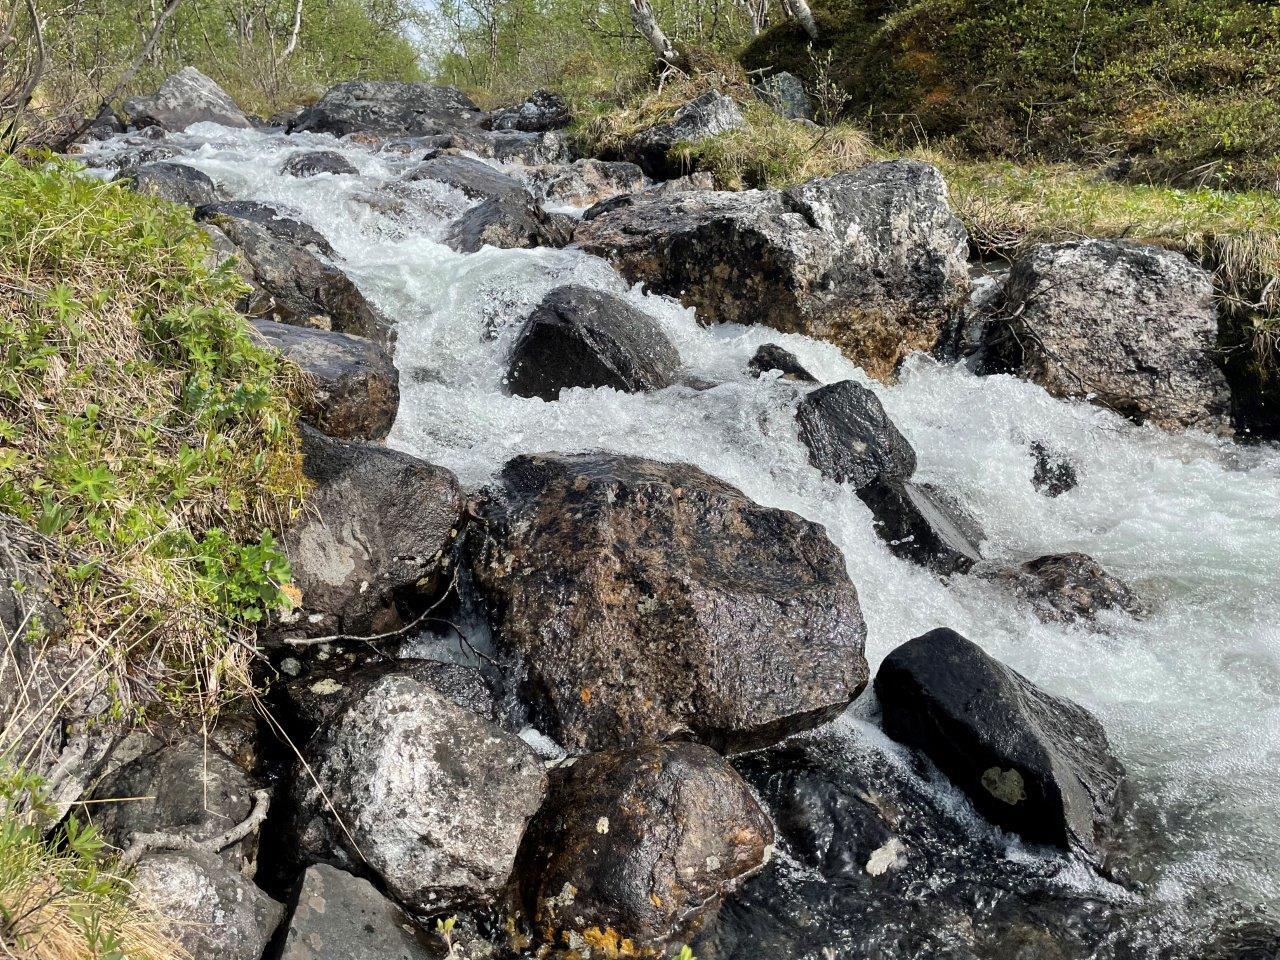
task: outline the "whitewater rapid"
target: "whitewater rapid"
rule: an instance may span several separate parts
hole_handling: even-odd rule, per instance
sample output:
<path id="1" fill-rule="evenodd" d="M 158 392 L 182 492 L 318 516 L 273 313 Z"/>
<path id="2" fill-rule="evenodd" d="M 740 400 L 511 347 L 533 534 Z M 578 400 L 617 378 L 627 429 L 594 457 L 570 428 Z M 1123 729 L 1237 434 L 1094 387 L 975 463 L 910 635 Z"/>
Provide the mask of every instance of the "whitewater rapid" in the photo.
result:
<path id="1" fill-rule="evenodd" d="M 193 151 L 179 159 L 207 173 L 232 197 L 286 205 L 327 237 L 362 290 L 396 322 L 402 403 L 389 444 L 452 470 L 470 489 L 484 485 L 512 455 L 526 452 L 605 450 L 691 463 L 737 486 L 759 503 L 791 510 L 824 526 L 843 552 L 867 619 L 872 670 L 894 646 L 938 625 L 953 627 L 1051 692 L 1076 700 L 1098 714 L 1134 784 L 1139 861 L 1170 908 L 1193 915 L 1207 898 L 1219 897 L 1280 911 L 1280 482 L 1280 449 L 1135 426 L 1096 406 L 1053 399 L 1037 386 L 1004 376 L 983 378 L 917 355 L 891 387 L 870 380 L 829 345 L 757 326 L 700 327 L 690 309 L 630 287 L 603 261 L 571 250 L 496 250 L 462 256 L 438 242 L 449 219 L 471 204 L 462 196 L 431 182 L 393 188 L 417 210 L 411 222 L 367 198 L 386 190 L 415 160 L 313 135 L 287 136 L 201 124 L 170 140 Z M 748 375 L 747 361 L 765 341 L 785 345 L 823 382 L 852 378 L 874 389 L 919 456 L 918 477 L 957 494 L 986 527 L 985 558 L 1013 563 L 1049 552 L 1083 551 L 1125 580 L 1156 609 L 1146 622 L 1106 615 L 1096 626 L 1045 625 L 995 584 L 972 576 L 946 582 L 893 556 L 872 531 L 870 512 L 855 495 L 811 468 L 794 423 L 795 386 Z M 501 386 L 507 351 L 524 317 L 549 289 L 571 281 L 618 293 L 655 318 L 679 350 L 690 379 L 717 384 L 705 390 L 681 385 L 648 396 L 574 388 L 555 402 L 508 397 Z M 1069 455 L 1081 476 L 1078 488 L 1053 500 L 1032 488 L 1032 440 Z M 277 173 L 288 154 L 315 147 L 340 151 L 360 174 L 297 179 Z M 870 693 L 852 709 L 855 719 L 875 719 Z"/>

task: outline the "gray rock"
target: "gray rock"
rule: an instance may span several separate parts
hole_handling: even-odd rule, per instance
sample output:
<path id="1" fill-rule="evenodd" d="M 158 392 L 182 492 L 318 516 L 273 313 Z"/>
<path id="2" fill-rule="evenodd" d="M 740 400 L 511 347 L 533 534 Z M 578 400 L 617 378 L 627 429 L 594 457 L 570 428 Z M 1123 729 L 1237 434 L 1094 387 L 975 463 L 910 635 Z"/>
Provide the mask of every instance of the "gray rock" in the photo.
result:
<path id="1" fill-rule="evenodd" d="M 1158 248 L 1105 240 L 1086 240 L 1036 246 L 1015 264 L 988 331 L 989 369 L 1014 373 L 1040 384 L 1055 396 L 1090 399 L 1135 420 L 1170 429 L 1193 427 L 1211 431 L 1229 431 L 1230 398 L 1226 380 L 1215 359 L 1218 325 L 1212 277 L 1181 254 Z"/>
<path id="2" fill-rule="evenodd" d="M 746 122 L 742 112 L 734 101 L 715 90 L 709 90 L 679 108 L 671 120 L 646 129 L 635 135 L 625 146 L 623 159 L 634 161 L 650 176 L 661 179 L 677 176 L 683 172 L 678 164 L 670 155 L 671 148 L 681 143 L 695 143 L 742 126 Z"/>
<path id="3" fill-rule="evenodd" d="M 280 960 L 445 960 L 442 945 L 423 931 L 368 881 L 324 864 L 316 864 L 305 870 L 288 926 Z"/>
<path id="4" fill-rule="evenodd" d="M 547 213 L 527 195 L 495 197 L 467 210 L 446 232 L 444 242 L 453 249 L 465 253 L 473 253 L 485 246 L 504 248 L 564 247 L 572 240 L 574 222 L 564 215 Z"/>
<path id="5" fill-rule="evenodd" d="M 406 182 L 431 180 L 453 188 L 474 199 L 507 198 L 522 200 L 530 195 L 526 187 L 519 181 L 478 160 L 463 156 L 444 155 L 422 162 L 405 177 Z"/>
<path id="6" fill-rule="evenodd" d="M 122 171 L 114 178 L 126 183 L 137 192 L 194 207 L 215 203 L 222 196 L 215 183 L 203 172 L 182 163 L 158 161 Z"/>
<path id="7" fill-rule="evenodd" d="M 515 162 L 527 166 L 569 162 L 572 158 L 572 151 L 565 136 L 555 131 L 540 134 L 507 131 L 488 133 L 485 153 L 480 154 L 505 163 Z"/>
<path id="8" fill-rule="evenodd" d="M 297 366 L 307 376 L 302 386 L 302 416 L 310 423 L 329 436 L 345 439 L 376 441 L 386 437 L 396 417 L 399 401 L 399 376 L 390 352 L 374 341 L 341 333 L 305 329 L 268 320 L 253 320 L 252 325 L 271 347 Z"/>
<path id="9" fill-rule="evenodd" d="M 515 106 L 496 110 L 489 115 L 488 124 L 492 130 L 511 130 L 531 132 L 541 132 L 559 129 L 568 126 L 571 119 L 568 104 L 560 94 L 542 89 L 534 91 L 525 101 Z"/>
<path id="10" fill-rule="evenodd" d="M 612 162 L 593 159 L 582 159 L 567 165 L 547 165 L 533 168 L 529 173 L 529 179 L 538 198 L 546 202 L 574 206 L 587 207 L 613 197 L 636 192 L 644 188 L 646 180 L 642 170 L 635 164 L 624 162 Z"/>
<path id="11" fill-rule="evenodd" d="M 795 356 L 785 349 L 775 344 L 762 344 L 747 365 L 756 377 L 772 371 L 780 372 L 782 379 L 803 383 L 815 384 L 819 382 L 803 366 Z"/>
<path id="12" fill-rule="evenodd" d="M 282 173 L 300 178 L 307 178 L 323 174 L 340 175 L 349 175 L 358 173 L 357 169 L 342 155 L 333 151 L 315 150 L 295 154 L 285 161 L 281 168 Z"/>
<path id="13" fill-rule="evenodd" d="M 906 480 L 912 476 L 916 467 L 915 451 L 886 414 L 878 397 L 870 390 L 852 381 L 842 381 L 811 391 L 800 401 L 796 414 L 800 438 L 809 451 L 810 462 L 826 476 L 838 482 L 847 482 L 857 491 L 876 481 Z"/>
<path id="14" fill-rule="evenodd" d="M 655 321 L 619 297 L 578 285 L 567 285 L 551 290 L 529 316 L 513 347 L 508 377 L 509 390 L 516 395 L 555 401 L 562 389 L 573 387 L 608 387 L 625 392 L 648 392 L 671 386 L 679 376 L 681 363 L 679 354 Z"/>
<path id="15" fill-rule="evenodd" d="M 337 259 L 337 254 L 324 236 L 317 230 L 296 217 L 291 215 L 294 211 L 262 202 L 249 200 L 233 200 L 200 206 L 196 212 L 196 220 L 220 224 L 229 219 L 242 220 L 266 228 L 272 237 L 278 240 L 307 248 L 330 259 Z"/>
<path id="16" fill-rule="evenodd" d="M 630 944 L 632 956 L 662 956 L 675 944 L 687 942 L 726 896 L 765 864 L 773 851 L 774 827 L 744 781 L 725 760 L 704 745 L 672 743 L 594 754 L 556 772 L 547 804 L 531 826 L 520 868 L 525 904 L 538 942 L 570 949 L 608 949 L 601 942 Z"/>
<path id="17" fill-rule="evenodd" d="M 924 753 L 972 800 L 979 811 L 994 823 L 1035 843 L 1073 849 L 1100 866 L 1113 848 L 1118 821 L 1124 805 L 1124 769 L 1112 753 L 1101 724 L 1084 708 L 1041 690 L 1024 677 L 987 655 L 975 644 L 949 629 L 936 629 L 897 648 L 882 662 L 874 687 L 882 708 L 884 729 L 890 737 Z"/>
<path id="18" fill-rule="evenodd" d="M 545 714 L 548 732 L 572 752 L 589 751 L 688 733 L 720 749 L 749 749 L 823 722 L 842 710 L 866 685 L 865 626 L 842 557 L 820 527 L 788 512 L 760 507 L 734 488 L 688 465 L 659 463 L 626 456 L 590 455 L 518 457 L 507 463 L 486 514 L 490 534 L 472 559 L 477 588 L 489 604 L 496 639 L 526 662 L 528 696 Z"/>
<path id="19" fill-rule="evenodd" d="M 627 278 L 696 308 L 702 322 L 764 323 L 785 332 L 797 332 L 833 342 L 874 377 L 889 378 L 902 357 L 913 349 L 933 350 L 954 311 L 963 303 L 968 292 L 967 235 L 948 205 L 946 186 L 938 170 L 914 160 L 870 164 L 860 170 L 806 183 L 783 192 L 683 192 L 672 195 L 640 194 L 621 198 L 587 212 L 574 238 L 582 249 L 610 260 Z"/>
<path id="20" fill-rule="evenodd" d="M 302 513 L 286 530 L 283 543 L 300 596 L 296 609 L 282 616 L 279 627 L 284 636 L 347 634 L 359 636 L 389 631 L 413 620 L 442 588 L 441 576 L 448 566 L 448 553 L 462 518 L 463 500 L 456 479 L 449 471 L 387 448 L 329 439 L 311 430 L 303 430 L 304 472 L 314 485 L 307 495 Z"/>
<path id="21" fill-rule="evenodd" d="M 781 70 L 761 80 L 755 87 L 756 94 L 776 113 L 786 119 L 797 119 L 812 120 L 813 112 L 809 97 L 803 82 L 791 73 Z"/>
<path id="22" fill-rule="evenodd" d="M 170 131 L 180 131 L 197 122 L 214 122 L 228 127 L 247 128 L 253 126 L 248 117 L 214 81 L 193 67 L 185 67 L 162 82 L 156 93 L 147 97 L 133 97 L 125 100 L 123 106 L 124 113 L 135 126 L 158 126 Z"/>
<path id="23" fill-rule="evenodd" d="M 335 85 L 315 104 L 303 111 L 290 127 L 291 132 L 330 133 L 338 138 L 355 132 L 386 138 L 435 134 L 459 127 L 476 126 L 484 116 L 469 98 L 456 88 L 423 83 L 352 81 Z"/>
<path id="24" fill-rule="evenodd" d="M 216 958 L 220 960 L 260 960 L 282 918 L 284 908 L 215 854 L 194 852 L 158 852 L 145 855 L 138 863 L 133 883 L 140 895 L 171 921 L 170 934 L 195 958 Z"/>
<path id="25" fill-rule="evenodd" d="M 1099 611 L 1117 609 L 1139 619 L 1150 615 L 1150 607 L 1122 581 L 1108 573 L 1093 559 L 1081 552 L 1043 556 L 1027 562 L 1013 570 L 1003 571 L 995 575 L 995 579 L 1009 587 L 1019 596 L 1028 601 L 1041 619 L 1051 622 L 1067 622 L 1077 620 L 1095 621 Z"/>
<path id="26" fill-rule="evenodd" d="M 400 672 L 376 679 L 319 730 L 303 752 L 313 776 L 297 778 L 299 845 L 305 857 L 370 871 L 399 903 L 418 913 L 437 914 L 467 905 L 492 902 L 507 884 L 527 821 L 540 806 L 547 786 L 541 763 L 524 742 L 458 706 L 426 684 Z"/>

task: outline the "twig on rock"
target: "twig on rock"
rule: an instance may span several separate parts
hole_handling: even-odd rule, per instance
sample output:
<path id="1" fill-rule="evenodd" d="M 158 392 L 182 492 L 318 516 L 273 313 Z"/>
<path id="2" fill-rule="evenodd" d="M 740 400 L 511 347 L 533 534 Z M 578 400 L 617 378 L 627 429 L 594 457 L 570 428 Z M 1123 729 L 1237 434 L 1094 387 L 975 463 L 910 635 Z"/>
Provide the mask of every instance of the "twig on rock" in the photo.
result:
<path id="1" fill-rule="evenodd" d="M 188 834 L 157 832 L 135 834 L 130 845 L 122 854 L 119 861 L 121 868 L 134 867 L 144 854 L 153 850 L 196 851 L 216 853 L 244 839 L 259 827 L 265 819 L 270 805 L 270 795 L 268 790 L 262 789 L 254 792 L 253 805 L 245 820 L 219 835 L 201 841 Z"/>

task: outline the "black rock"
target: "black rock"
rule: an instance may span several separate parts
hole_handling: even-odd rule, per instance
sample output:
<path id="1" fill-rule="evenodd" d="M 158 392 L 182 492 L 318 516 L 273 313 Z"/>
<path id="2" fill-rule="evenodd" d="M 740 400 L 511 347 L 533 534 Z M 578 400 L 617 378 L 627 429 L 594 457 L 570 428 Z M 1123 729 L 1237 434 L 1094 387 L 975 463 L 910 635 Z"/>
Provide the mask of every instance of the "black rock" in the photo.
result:
<path id="1" fill-rule="evenodd" d="M 1118 609 L 1140 619 L 1151 613 L 1149 606 L 1122 581 L 1108 573 L 1090 557 L 1081 553 L 1043 556 L 1025 563 L 1018 568 L 996 574 L 995 579 L 1008 585 L 1020 596 L 1030 602 L 1040 618 L 1047 621 L 1094 620 L 1100 610 Z"/>
<path id="2" fill-rule="evenodd" d="M 776 344 L 762 344 L 747 365 L 756 377 L 770 371 L 779 371 L 784 379 L 805 383 L 818 384 L 817 379 L 810 374 L 793 354 Z"/>
<path id="3" fill-rule="evenodd" d="M 567 127 L 571 118 L 567 102 L 559 93 L 540 89 L 535 91 L 522 103 L 515 106 L 497 110 L 490 114 L 489 125 L 492 130 L 515 130 L 529 132 L 542 132 Z"/>
<path id="4" fill-rule="evenodd" d="M 930 484 L 919 484 L 912 481 L 876 481 L 858 490 L 858 496 L 871 509 L 875 530 L 895 555 L 928 568 L 941 575 L 968 572 L 981 558 L 979 545 L 984 536 L 978 523 L 956 499 Z"/>
<path id="5" fill-rule="evenodd" d="M 185 164 L 159 161 L 127 169 L 118 174 L 115 179 L 128 183 L 137 192 L 194 207 L 198 207 L 214 203 L 220 198 L 220 192 L 212 179 L 202 172 Z"/>
<path id="6" fill-rule="evenodd" d="M 915 452 L 886 414 L 878 397 L 870 390 L 852 381 L 843 381 L 810 391 L 798 405 L 796 416 L 800 438 L 809 451 L 810 462 L 826 476 L 838 482 L 847 482 L 857 491 L 876 481 L 887 482 L 906 480 L 914 473 L 916 466 Z"/>
<path id="7" fill-rule="evenodd" d="M 282 173 L 300 178 L 307 178 L 322 174 L 344 175 L 349 174 L 357 174 L 358 170 L 340 154 L 333 151 L 318 150 L 295 154 L 285 161 L 281 168 Z"/>
<path id="8" fill-rule="evenodd" d="M 504 248 L 564 247 L 572 238 L 574 223 L 571 218 L 546 212 L 528 196 L 522 197 L 511 195 L 489 199 L 466 211 L 449 229 L 444 238 L 447 245 L 460 252 L 473 253 L 485 246 Z"/>
<path id="9" fill-rule="evenodd" d="M 1048 497 L 1055 498 L 1075 488 L 1078 484 L 1078 475 L 1074 464 L 1065 456 L 1050 450 L 1043 442 L 1035 441 L 1031 444 L 1030 449 L 1034 462 L 1032 481 L 1034 488 Z"/>
<path id="10" fill-rule="evenodd" d="M 923 753 L 967 795 L 988 820 L 1035 843 L 1075 850 L 1096 864 L 1103 865 L 1114 848 L 1116 827 L 1124 805 L 1125 770 L 1112 753 L 1103 727 L 1088 711 L 1069 701 L 1047 694 L 1021 675 L 987 655 L 981 648 L 953 631 L 938 628 L 895 649 L 883 662 L 873 684 L 883 712 L 883 725 L 888 736 Z"/>
<path id="11" fill-rule="evenodd" d="M 655 321 L 619 297 L 578 285 L 566 285 L 550 291 L 527 320 L 512 350 L 508 383 L 512 394 L 554 401 L 562 389 L 573 387 L 609 387 L 626 393 L 659 390 L 675 383 L 680 371 L 680 356 Z"/>

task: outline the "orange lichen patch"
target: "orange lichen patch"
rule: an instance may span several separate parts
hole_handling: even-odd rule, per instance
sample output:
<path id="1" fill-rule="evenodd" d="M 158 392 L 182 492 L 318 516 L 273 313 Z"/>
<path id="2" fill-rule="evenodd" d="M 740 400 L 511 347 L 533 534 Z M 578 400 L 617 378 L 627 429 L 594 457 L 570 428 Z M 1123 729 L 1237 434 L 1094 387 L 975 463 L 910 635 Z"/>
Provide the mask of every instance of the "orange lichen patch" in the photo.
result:
<path id="1" fill-rule="evenodd" d="M 629 938 L 622 937 L 618 932 L 611 927 L 602 930 L 597 927 L 592 927 L 582 932 L 582 939 L 590 946 L 593 951 L 598 951 L 610 960 L 621 958 L 637 957 L 641 955 L 637 950 L 633 941 Z"/>
<path id="2" fill-rule="evenodd" d="M 580 693 L 580 698 L 584 704 L 590 702 L 592 698 L 592 693 L 589 688 L 583 687 Z"/>

